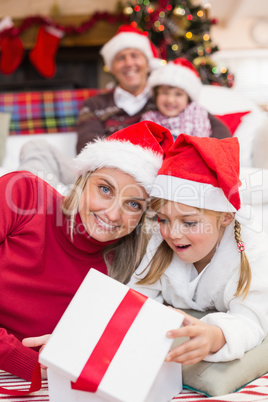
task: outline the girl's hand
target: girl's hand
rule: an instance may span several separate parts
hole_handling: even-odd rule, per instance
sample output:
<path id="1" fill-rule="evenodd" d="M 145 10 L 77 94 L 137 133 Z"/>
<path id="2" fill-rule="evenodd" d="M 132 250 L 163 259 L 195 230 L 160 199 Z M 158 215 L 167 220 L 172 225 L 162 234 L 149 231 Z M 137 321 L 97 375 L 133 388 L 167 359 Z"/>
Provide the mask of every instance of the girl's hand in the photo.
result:
<path id="1" fill-rule="evenodd" d="M 38 337 L 33 337 L 25 338 L 22 340 L 22 344 L 27 347 L 36 347 L 41 346 L 39 350 L 39 354 L 47 342 L 50 336 L 49 334 Z M 41 364 L 40 366 L 41 368 L 41 375 L 42 379 L 47 379 L 47 372 L 46 374 L 47 367 Z"/>
<path id="2" fill-rule="evenodd" d="M 187 314 L 180 310 L 176 310 L 185 316 L 183 323 L 183 327 L 168 332 L 166 337 L 174 339 L 180 337 L 186 337 L 190 338 L 174 348 L 168 354 L 165 361 L 172 361 L 184 364 L 194 364 L 204 359 L 208 354 L 216 352 L 223 347 L 226 342 L 223 332 L 219 327 L 209 325 Z"/>

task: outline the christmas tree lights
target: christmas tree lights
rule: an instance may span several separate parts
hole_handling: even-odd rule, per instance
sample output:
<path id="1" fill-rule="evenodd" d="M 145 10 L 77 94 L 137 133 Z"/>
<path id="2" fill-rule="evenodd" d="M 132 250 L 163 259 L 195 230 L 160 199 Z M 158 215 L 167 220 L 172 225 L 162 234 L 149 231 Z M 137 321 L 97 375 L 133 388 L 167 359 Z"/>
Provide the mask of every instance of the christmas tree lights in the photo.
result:
<path id="1" fill-rule="evenodd" d="M 208 8 L 200 4 L 198 5 L 191 0 L 161 0 L 157 1 L 141 0 L 131 1 L 126 3 L 123 9 L 124 14 L 129 16 L 131 24 L 147 32 L 150 38 L 159 50 L 160 56 L 166 60 L 173 60 L 178 57 L 185 57 L 194 64 L 197 69 L 204 84 L 211 84 L 229 87 L 233 85 L 233 76 L 226 67 L 219 68 L 210 56 L 219 49 L 212 42 L 210 31 L 211 25 L 217 23 L 216 19 L 210 19 L 208 15 Z"/>

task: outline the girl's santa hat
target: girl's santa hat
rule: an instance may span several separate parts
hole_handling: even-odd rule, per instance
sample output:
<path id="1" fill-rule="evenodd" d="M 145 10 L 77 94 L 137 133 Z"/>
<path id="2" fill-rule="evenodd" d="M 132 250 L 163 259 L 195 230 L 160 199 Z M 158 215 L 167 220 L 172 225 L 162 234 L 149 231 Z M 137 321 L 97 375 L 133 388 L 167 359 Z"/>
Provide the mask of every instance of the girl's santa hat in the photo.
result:
<path id="1" fill-rule="evenodd" d="M 83 175 L 90 171 L 106 167 L 116 168 L 134 177 L 145 189 L 149 193 L 158 171 L 168 150 L 174 142 L 173 138 L 169 130 L 155 123 L 148 121 L 144 121 L 129 126 L 116 132 L 109 137 L 96 140 L 87 144 L 80 153 L 75 160 L 78 176 Z"/>
<path id="2" fill-rule="evenodd" d="M 241 205 L 238 188 L 241 183 L 239 179 L 239 144 L 237 138 L 230 138 L 222 139 L 193 137 L 185 134 L 180 134 L 171 148 L 170 148 L 162 166 L 159 171 L 150 195 L 154 197 L 161 198 L 199 208 L 216 211 L 229 212 L 235 212 L 239 210 Z"/>
<path id="3" fill-rule="evenodd" d="M 191 63 L 187 60 L 183 58 L 178 58 L 173 61 L 168 62 L 167 64 L 152 71 L 148 79 L 148 85 L 151 89 L 160 85 L 164 85 L 181 88 L 188 94 L 190 98 L 194 101 L 198 100 L 202 84 L 199 75 L 197 71 Z"/>
<path id="4" fill-rule="evenodd" d="M 150 40 L 147 32 L 143 32 L 136 28 L 129 25 L 123 25 L 119 27 L 119 28 L 115 36 L 104 45 L 101 50 L 100 53 L 102 56 L 107 67 L 111 70 L 113 60 L 116 54 L 121 51 L 127 48 L 132 48 L 140 50 L 148 59 L 149 65 L 152 69 L 161 64 L 161 59 L 158 58 L 158 53 L 157 49 Z"/>

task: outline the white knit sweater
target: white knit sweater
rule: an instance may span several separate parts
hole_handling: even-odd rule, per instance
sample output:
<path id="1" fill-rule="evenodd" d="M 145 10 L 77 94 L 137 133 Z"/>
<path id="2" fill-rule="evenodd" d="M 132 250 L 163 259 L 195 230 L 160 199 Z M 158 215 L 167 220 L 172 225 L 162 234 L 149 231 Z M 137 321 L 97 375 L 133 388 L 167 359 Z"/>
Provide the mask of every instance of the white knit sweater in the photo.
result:
<path id="1" fill-rule="evenodd" d="M 136 285 L 137 280 L 142 278 L 148 270 L 137 276 L 148 264 L 162 240 L 160 233 L 154 234 L 149 243 L 146 254 L 137 270 L 132 277 L 128 286 L 160 302 L 165 302 L 174 307 L 185 309 L 189 308 L 201 311 L 216 310 L 202 318 L 203 322 L 220 327 L 226 339 L 226 344 L 217 353 L 207 356 L 204 360 L 213 362 L 226 361 L 241 358 L 245 352 L 261 343 L 268 331 L 268 237 L 242 225 L 241 233 L 246 249 L 246 253 L 249 260 L 252 272 L 252 280 L 250 290 L 246 298 L 233 296 L 236 291 L 240 267 L 240 257 L 234 237 L 234 228 L 231 224 L 226 229 L 223 237 L 211 261 L 199 275 L 193 264 L 184 263 L 175 254 L 171 263 L 160 279 L 152 285 Z"/>

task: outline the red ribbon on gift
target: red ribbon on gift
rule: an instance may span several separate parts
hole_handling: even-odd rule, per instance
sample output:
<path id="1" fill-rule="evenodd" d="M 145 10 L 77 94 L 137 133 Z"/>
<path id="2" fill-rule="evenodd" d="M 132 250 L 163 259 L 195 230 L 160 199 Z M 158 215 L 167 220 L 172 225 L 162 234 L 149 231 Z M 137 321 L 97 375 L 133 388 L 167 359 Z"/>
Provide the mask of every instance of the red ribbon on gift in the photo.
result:
<path id="1" fill-rule="evenodd" d="M 147 299 L 147 297 L 131 289 L 129 289 L 127 293 L 119 305 L 106 327 L 85 365 L 81 373 L 76 382 L 71 384 L 72 388 L 73 389 L 90 392 L 96 392 L 100 383 L 106 372 L 111 362 L 122 342 L 125 336 Z"/>
<path id="2" fill-rule="evenodd" d="M 2 387 L 0 387 L 0 393 L 5 395 L 18 396 L 22 396 L 27 395 L 36 391 L 40 390 L 42 384 L 40 364 L 37 362 L 35 366 L 33 371 L 31 383 L 29 388 L 25 390 L 13 389 L 9 389 Z M 2 399 L 1 396 L 0 399 Z"/>

